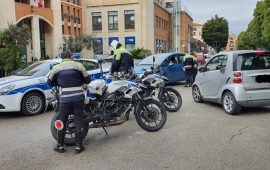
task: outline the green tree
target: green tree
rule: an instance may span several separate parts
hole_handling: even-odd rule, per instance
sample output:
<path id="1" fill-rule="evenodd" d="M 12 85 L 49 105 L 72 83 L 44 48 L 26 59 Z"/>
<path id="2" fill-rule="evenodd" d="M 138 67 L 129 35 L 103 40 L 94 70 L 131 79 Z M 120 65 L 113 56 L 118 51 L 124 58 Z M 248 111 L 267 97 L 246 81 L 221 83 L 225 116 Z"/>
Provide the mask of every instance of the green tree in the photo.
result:
<path id="1" fill-rule="evenodd" d="M 73 36 L 71 36 L 67 38 L 64 38 L 64 41 L 66 48 L 63 49 L 65 50 L 69 50 L 73 53 L 77 52 L 81 52 L 84 48 L 88 50 L 89 50 L 93 49 L 94 51 L 95 52 L 98 45 L 96 44 L 98 44 L 96 40 L 97 39 L 90 35 L 84 35 L 80 36 L 71 37 Z"/>
<path id="2" fill-rule="evenodd" d="M 256 8 L 253 15 L 254 17 L 250 23 L 249 24 L 247 30 L 240 34 L 238 37 L 237 43 L 238 49 L 255 49 L 253 50 L 259 49 L 270 50 L 270 4 L 270 0 L 265 0 L 257 2 Z"/>
<path id="3" fill-rule="evenodd" d="M 265 0 L 264 3 L 264 15 L 262 27 L 262 37 L 264 45 L 264 47 L 266 50 L 270 50 L 270 0 Z"/>
<path id="4" fill-rule="evenodd" d="M 205 42 L 210 46 L 212 46 L 218 53 L 222 48 L 226 47 L 228 39 L 229 34 L 228 21 L 222 17 L 218 17 L 218 15 L 215 15 L 215 17 L 213 17 L 204 24 L 202 31 L 202 37 L 204 41 Z"/>
<path id="5" fill-rule="evenodd" d="M 21 56 L 23 49 L 25 49 L 27 44 L 29 43 L 31 36 L 30 28 L 26 25 L 20 25 L 20 26 L 12 24 L 9 24 L 8 28 L 0 32 L 0 61 L 1 65 L 0 72 L 4 72 L 6 76 L 8 72 L 18 69 L 22 63 Z"/>
<path id="6" fill-rule="evenodd" d="M 137 49 L 130 51 L 133 56 L 134 59 L 142 59 L 153 54 L 151 52 L 149 49 L 139 48 L 137 48 Z"/>

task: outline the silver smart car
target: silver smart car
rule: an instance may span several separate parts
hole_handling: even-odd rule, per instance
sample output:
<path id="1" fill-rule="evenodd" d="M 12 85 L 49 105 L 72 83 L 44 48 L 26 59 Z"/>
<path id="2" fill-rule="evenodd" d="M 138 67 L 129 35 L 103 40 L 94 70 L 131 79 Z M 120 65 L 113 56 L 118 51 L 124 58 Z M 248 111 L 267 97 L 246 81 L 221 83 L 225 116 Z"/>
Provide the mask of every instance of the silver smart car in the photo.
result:
<path id="1" fill-rule="evenodd" d="M 226 113 L 231 115 L 238 114 L 242 107 L 254 107 L 270 105 L 270 52 L 254 51 L 234 51 L 232 52 L 226 52 L 215 55 L 204 67 L 199 68 L 198 74 L 192 88 L 192 94 L 195 101 L 199 103 L 204 101 L 218 103 L 222 105 Z"/>

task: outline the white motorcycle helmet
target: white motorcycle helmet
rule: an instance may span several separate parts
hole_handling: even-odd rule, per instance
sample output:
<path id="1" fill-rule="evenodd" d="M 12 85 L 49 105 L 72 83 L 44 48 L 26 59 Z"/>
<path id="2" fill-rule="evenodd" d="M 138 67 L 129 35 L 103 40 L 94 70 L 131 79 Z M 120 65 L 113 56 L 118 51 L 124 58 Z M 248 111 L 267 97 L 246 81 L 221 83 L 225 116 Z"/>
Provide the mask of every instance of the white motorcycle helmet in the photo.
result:
<path id="1" fill-rule="evenodd" d="M 105 80 L 101 79 L 97 80 L 95 80 L 91 82 L 88 86 L 88 89 L 90 94 L 95 96 L 97 95 L 102 96 L 105 88 L 106 88 L 106 84 Z"/>
<path id="2" fill-rule="evenodd" d="M 115 50 L 116 50 L 117 46 L 119 42 L 117 40 L 113 40 L 110 45 L 110 54 L 113 55 Z"/>

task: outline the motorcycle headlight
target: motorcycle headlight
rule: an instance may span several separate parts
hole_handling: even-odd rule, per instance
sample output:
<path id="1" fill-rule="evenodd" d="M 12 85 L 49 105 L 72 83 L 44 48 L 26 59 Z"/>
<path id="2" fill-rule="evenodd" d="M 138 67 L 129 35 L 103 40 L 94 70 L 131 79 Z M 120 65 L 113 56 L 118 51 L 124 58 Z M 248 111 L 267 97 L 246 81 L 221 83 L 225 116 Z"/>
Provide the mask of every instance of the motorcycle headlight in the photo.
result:
<path id="1" fill-rule="evenodd" d="M 15 84 L 9 84 L 7 85 L 6 85 L 1 88 L 0 89 L 0 95 L 2 95 L 6 94 L 15 88 Z"/>

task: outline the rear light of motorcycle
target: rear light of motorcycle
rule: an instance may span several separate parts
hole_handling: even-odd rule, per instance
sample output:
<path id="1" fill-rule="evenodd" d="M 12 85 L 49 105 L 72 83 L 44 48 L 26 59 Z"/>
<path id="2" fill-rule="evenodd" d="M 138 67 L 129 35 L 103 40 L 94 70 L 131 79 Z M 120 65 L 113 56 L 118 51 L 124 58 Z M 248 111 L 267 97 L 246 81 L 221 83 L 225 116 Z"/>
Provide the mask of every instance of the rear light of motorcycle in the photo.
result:
<path id="1" fill-rule="evenodd" d="M 234 84 L 241 84 L 242 82 L 242 73 L 240 72 L 234 72 L 233 75 L 234 76 L 233 81 Z"/>

